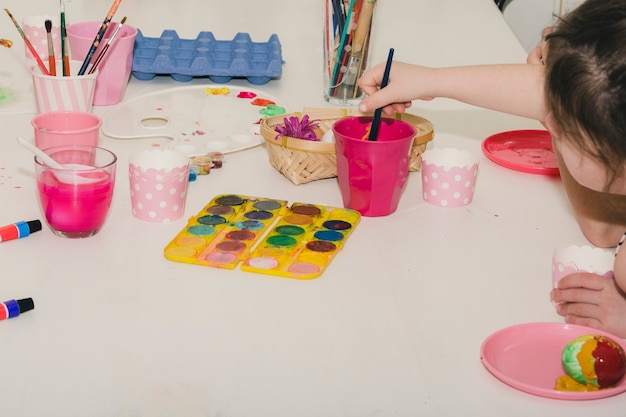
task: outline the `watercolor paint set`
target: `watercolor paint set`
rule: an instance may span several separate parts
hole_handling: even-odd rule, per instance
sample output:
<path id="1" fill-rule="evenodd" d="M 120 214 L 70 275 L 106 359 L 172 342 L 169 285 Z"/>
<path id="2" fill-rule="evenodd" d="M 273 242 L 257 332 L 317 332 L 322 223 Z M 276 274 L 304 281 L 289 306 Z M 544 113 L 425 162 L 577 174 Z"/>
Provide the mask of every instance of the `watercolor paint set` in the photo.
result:
<path id="1" fill-rule="evenodd" d="M 132 74 L 139 80 L 149 80 L 158 75 L 169 75 L 177 81 L 189 81 L 195 77 L 206 76 L 216 83 L 227 83 L 233 78 L 246 78 L 251 84 L 260 85 L 282 76 L 282 60 L 281 45 L 277 35 L 271 35 L 267 42 L 253 42 L 248 33 L 237 33 L 232 40 L 217 40 L 211 32 L 200 32 L 195 39 L 181 39 L 175 30 L 164 30 L 159 38 L 144 37 L 138 29 L 133 53 Z"/>
<path id="2" fill-rule="evenodd" d="M 295 202 L 290 205 L 284 200 L 224 194 L 214 197 L 198 214 L 190 219 L 187 224 L 164 249 L 164 257 L 173 261 L 234 270 L 238 266 L 243 271 L 300 279 L 311 279 L 320 276 L 335 256 L 343 247 L 346 241 L 360 220 L 360 214 L 356 211 L 349 209 Z"/>

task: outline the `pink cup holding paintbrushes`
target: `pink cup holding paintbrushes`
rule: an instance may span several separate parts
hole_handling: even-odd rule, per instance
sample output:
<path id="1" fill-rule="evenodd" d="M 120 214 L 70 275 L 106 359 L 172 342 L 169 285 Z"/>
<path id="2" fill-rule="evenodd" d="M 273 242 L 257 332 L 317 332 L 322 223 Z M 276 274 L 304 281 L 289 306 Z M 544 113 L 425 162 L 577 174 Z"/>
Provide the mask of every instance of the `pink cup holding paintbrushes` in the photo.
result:
<path id="1" fill-rule="evenodd" d="M 137 31 L 134 27 L 124 24 L 112 42 L 98 66 L 98 74 L 93 103 L 95 105 L 113 105 L 122 101 L 131 73 L 134 47 Z M 67 31 L 71 58 L 82 62 L 87 55 L 94 41 L 94 37 L 102 25 L 102 22 L 82 22 L 69 25 Z M 111 22 L 99 46 L 94 55 L 92 62 L 96 59 L 120 23 Z"/>
<path id="2" fill-rule="evenodd" d="M 57 111 L 78 112 L 91 112 L 95 95 L 98 72 L 81 76 L 76 75 L 81 63 L 78 61 L 70 61 L 71 71 L 72 76 L 63 76 L 61 69 L 63 64 L 61 60 L 57 60 L 56 65 L 57 71 L 55 76 L 43 74 L 39 66 L 34 65 L 30 68 L 32 78 L 37 114 Z"/>
<path id="3" fill-rule="evenodd" d="M 337 172 L 338 180 L 344 206 L 358 211 L 364 216 L 386 216 L 396 211 L 408 176 L 409 154 L 413 140 L 417 133 L 416 127 L 406 122 L 388 118 L 381 119 L 377 141 L 367 140 L 373 117 L 349 117 L 336 121 L 332 127 L 335 139 Z"/>

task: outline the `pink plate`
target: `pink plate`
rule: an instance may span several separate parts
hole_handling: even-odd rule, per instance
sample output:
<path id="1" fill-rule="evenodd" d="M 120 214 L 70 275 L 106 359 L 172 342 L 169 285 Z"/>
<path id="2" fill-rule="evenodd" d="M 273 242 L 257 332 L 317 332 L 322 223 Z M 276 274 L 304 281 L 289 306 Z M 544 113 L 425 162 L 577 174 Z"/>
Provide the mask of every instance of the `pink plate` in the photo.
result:
<path id="1" fill-rule="evenodd" d="M 544 130 L 517 130 L 515 131 L 508 131 L 495 134 L 485 139 L 482 144 L 482 149 L 486 156 L 492 161 L 502 166 L 515 170 L 528 173 L 559 176 L 558 164 L 552 146 L 550 133 Z"/>
<path id="2" fill-rule="evenodd" d="M 480 350 L 482 363 L 494 376 L 503 382 L 515 388 L 528 393 L 549 398 L 567 400 L 588 400 L 608 397 L 616 395 L 626 391 L 626 377 L 615 387 L 589 392 L 556 391 L 554 387 L 557 377 L 565 374 L 561 365 L 561 351 L 567 343 L 579 336 L 587 334 L 603 335 L 613 339 L 626 349 L 626 343 L 622 339 L 602 331 L 586 327 L 560 323 L 527 323 L 506 328 L 498 331 L 489 336 L 483 343 Z"/>

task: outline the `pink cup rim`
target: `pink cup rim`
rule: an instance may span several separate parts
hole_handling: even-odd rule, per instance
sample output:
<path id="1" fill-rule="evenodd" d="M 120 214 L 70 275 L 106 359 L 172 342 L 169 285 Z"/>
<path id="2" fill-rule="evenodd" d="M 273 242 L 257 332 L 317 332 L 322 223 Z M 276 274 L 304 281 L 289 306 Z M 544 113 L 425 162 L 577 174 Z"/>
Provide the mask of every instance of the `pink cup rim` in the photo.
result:
<path id="1" fill-rule="evenodd" d="M 332 126 L 333 133 L 339 134 L 346 139 L 351 141 L 368 143 L 371 146 L 380 146 L 381 143 L 386 143 L 406 140 L 408 136 L 414 139 L 418 132 L 415 126 L 408 122 L 391 117 L 382 117 L 381 120 L 383 119 L 406 125 L 410 129 L 412 133 L 409 135 L 392 139 L 382 141 L 371 141 L 360 138 L 351 137 L 345 132 L 338 131 L 335 127 L 351 120 L 358 119 L 366 120 L 371 123 L 373 116 L 368 116 L 364 115 L 362 116 L 349 116 L 336 121 Z"/>
<path id="2" fill-rule="evenodd" d="M 117 163 L 117 155 L 109 149 L 98 146 L 82 145 L 60 145 L 58 146 L 54 146 L 43 149 L 46 154 L 50 155 L 55 153 L 55 151 L 72 150 L 96 150 L 109 156 L 112 159 L 106 163 L 87 168 L 73 169 L 64 169 L 68 171 L 88 171 L 105 169 Z M 50 167 L 40 160 L 38 156 L 34 156 L 34 160 L 36 164 L 47 169 L 54 170 L 64 170 L 62 169 Z"/>
<path id="3" fill-rule="evenodd" d="M 80 29 L 94 25 L 96 29 L 102 25 L 102 21 L 85 21 L 81 22 L 73 23 L 67 26 L 67 33 L 77 38 L 93 40 L 94 37 L 97 31 L 90 35 L 84 35 L 76 32 L 72 29 Z M 116 39 L 135 37 L 137 34 L 137 28 L 128 24 L 124 24 L 124 25 L 120 32 L 116 37 Z M 115 22 L 110 22 L 118 25 L 121 23 Z M 130 29 L 130 32 L 127 31 Z"/>
<path id="4" fill-rule="evenodd" d="M 96 129 L 99 129 L 102 124 L 102 119 L 98 116 L 92 113 L 79 111 L 50 111 L 37 115 L 31 119 L 31 125 L 36 129 L 40 131 L 47 132 L 74 134 L 79 134 L 92 131 Z M 56 116 L 67 116 L 70 115 L 79 115 L 82 117 L 90 119 L 96 122 L 90 126 L 77 129 L 67 129 L 59 130 L 41 126 L 41 119 Z"/>
<path id="5" fill-rule="evenodd" d="M 29 69 L 32 76 L 41 79 L 56 79 L 60 82 L 74 81 L 78 79 L 89 79 L 95 81 L 100 71 L 97 68 L 92 74 L 76 75 L 76 73 L 82 64 L 82 61 L 74 60 L 70 60 L 70 66 L 72 75 L 68 76 L 64 76 L 59 71 L 56 76 L 48 75 L 42 73 L 40 67 L 37 65 L 31 65 Z M 57 58 L 56 63 L 56 68 L 62 68 L 63 62 Z"/>

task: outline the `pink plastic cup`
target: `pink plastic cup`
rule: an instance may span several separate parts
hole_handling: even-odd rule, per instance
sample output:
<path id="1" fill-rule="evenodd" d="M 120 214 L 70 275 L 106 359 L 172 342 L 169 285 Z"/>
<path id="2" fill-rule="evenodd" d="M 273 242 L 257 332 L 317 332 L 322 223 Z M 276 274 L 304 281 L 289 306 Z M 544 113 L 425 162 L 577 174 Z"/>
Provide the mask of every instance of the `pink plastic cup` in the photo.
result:
<path id="1" fill-rule="evenodd" d="M 589 272 L 604 276 L 608 278 L 613 278 L 613 271 L 615 255 L 613 251 L 601 248 L 589 246 L 580 246 L 572 245 L 565 247 L 561 247 L 554 250 L 552 258 L 552 280 L 553 288 L 556 288 L 560 279 L 575 272 Z"/>
<path id="2" fill-rule="evenodd" d="M 98 67 L 98 74 L 93 103 L 95 105 L 113 105 L 122 101 L 131 73 L 134 47 L 137 31 L 134 27 L 124 24 L 108 49 Z M 72 24 L 67 27 L 67 33 L 72 60 L 84 61 L 102 24 L 103 23 L 102 22 L 84 22 Z M 119 24 L 112 22 L 94 55 L 92 61 L 92 64 Z"/>
<path id="3" fill-rule="evenodd" d="M 190 159 L 183 154 L 173 150 L 152 149 L 139 152 L 131 156 L 129 163 L 129 172 L 132 212 L 135 217 L 147 221 L 164 223 L 178 219 L 183 216 L 184 212 L 189 178 Z"/>
<path id="4" fill-rule="evenodd" d="M 442 207 L 460 207 L 472 203 L 478 171 L 478 158 L 470 152 L 453 148 L 427 149 L 422 155 L 422 164 L 421 168 L 422 180 L 422 191 L 424 200 L 431 204 Z"/>
<path id="5" fill-rule="evenodd" d="M 100 118 L 92 113 L 82 112 L 66 112 L 59 111 L 44 113 L 34 117 L 31 121 L 34 130 L 35 144 L 38 148 L 43 149 L 59 146 L 72 145 L 98 146 L 99 140 L 99 130 L 102 122 Z"/>
<path id="6" fill-rule="evenodd" d="M 374 217 L 388 215 L 396 211 L 408 176 L 409 154 L 413 140 L 417 132 L 414 126 L 403 121 L 382 117 L 377 141 L 368 141 L 368 135 L 373 117 L 362 117 L 349 117 L 336 121 L 332 128 L 335 138 L 337 174 L 344 207 L 356 210 L 364 216 Z"/>

